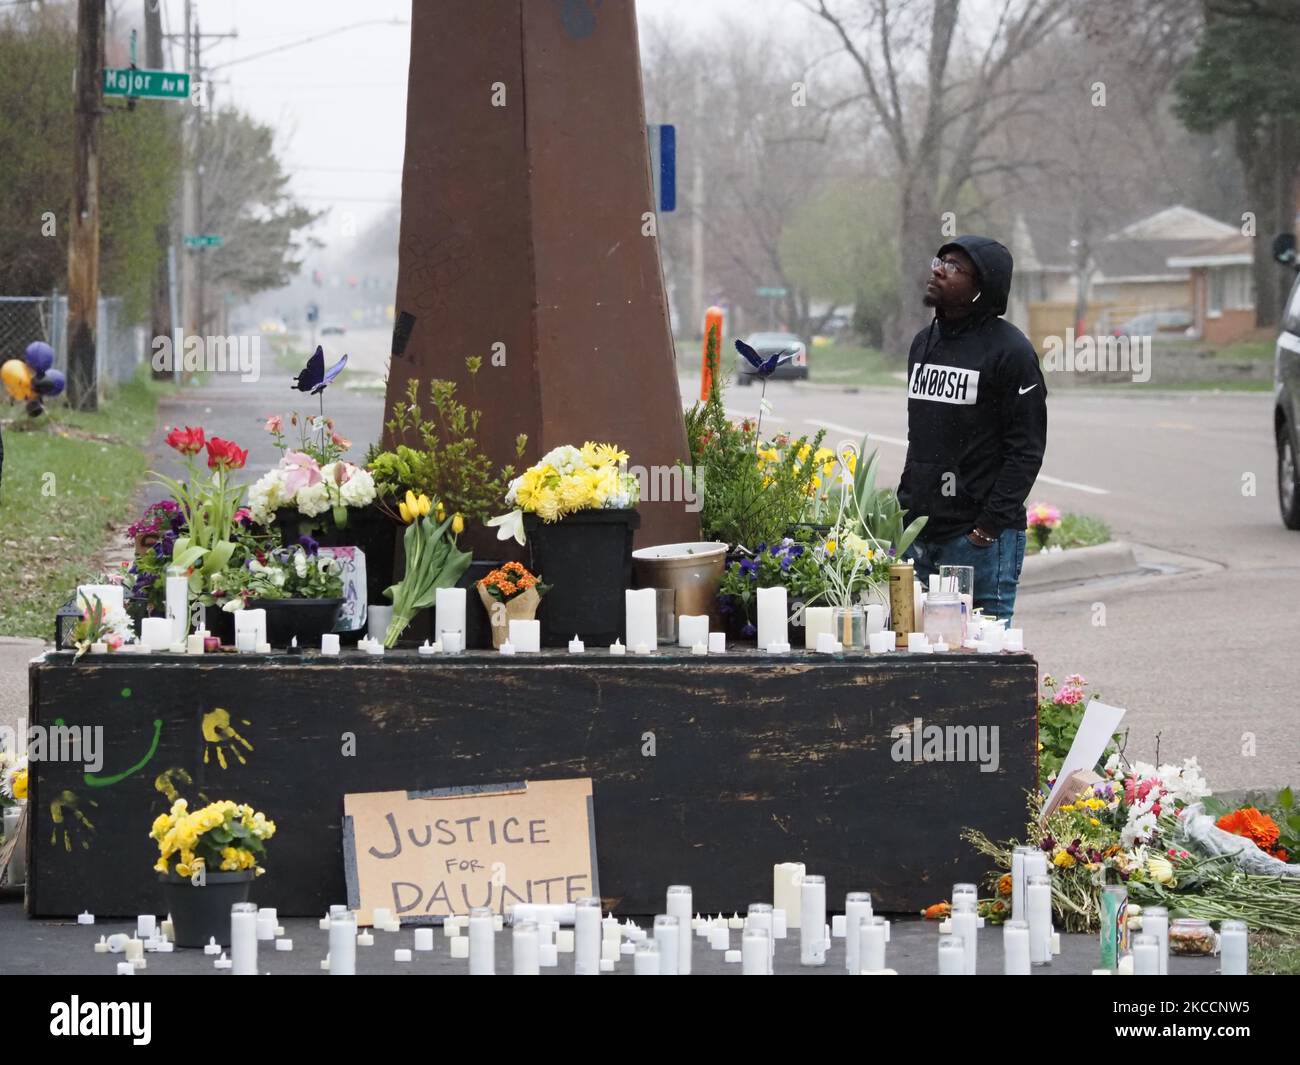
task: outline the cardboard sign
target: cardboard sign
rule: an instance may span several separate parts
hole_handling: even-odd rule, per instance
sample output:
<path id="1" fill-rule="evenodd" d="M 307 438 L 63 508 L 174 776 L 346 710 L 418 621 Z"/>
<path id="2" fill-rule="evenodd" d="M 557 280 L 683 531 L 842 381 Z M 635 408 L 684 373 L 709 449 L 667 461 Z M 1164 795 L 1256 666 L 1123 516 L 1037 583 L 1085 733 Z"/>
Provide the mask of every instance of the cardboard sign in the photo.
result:
<path id="1" fill-rule="evenodd" d="M 367 609 L 367 584 L 365 555 L 361 549 L 353 546 L 340 547 L 322 547 L 318 550 L 322 556 L 332 557 L 340 564 L 344 599 L 334 631 L 342 633 L 359 631 L 366 629 Z"/>
<path id="2" fill-rule="evenodd" d="M 358 924 L 371 924 L 375 907 L 388 908 L 405 923 L 431 923 L 482 905 L 504 914 L 517 902 L 571 903 L 588 896 L 599 896 L 591 779 L 585 778 L 404 792 L 398 791 L 344 795 L 344 856 L 350 908 L 358 911 Z"/>

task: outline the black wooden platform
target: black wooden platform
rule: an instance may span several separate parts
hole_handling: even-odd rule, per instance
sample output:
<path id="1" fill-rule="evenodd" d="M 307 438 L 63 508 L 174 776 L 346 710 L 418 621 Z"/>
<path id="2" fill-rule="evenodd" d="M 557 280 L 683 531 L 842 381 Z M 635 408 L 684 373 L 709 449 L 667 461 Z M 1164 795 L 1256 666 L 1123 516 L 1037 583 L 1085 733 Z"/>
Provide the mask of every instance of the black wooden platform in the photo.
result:
<path id="1" fill-rule="evenodd" d="M 192 803 L 229 797 L 264 811 L 279 825 L 255 899 L 288 915 L 318 915 L 345 897 L 340 825 L 344 792 L 411 789 L 586 776 L 593 778 L 600 885 L 608 906 L 628 915 L 662 912 L 668 883 L 692 884 L 697 910 L 729 913 L 770 897 L 772 863 L 796 859 L 827 878 L 830 908 L 839 910 L 846 890 L 870 890 L 880 911 L 907 912 L 949 896 L 952 882 L 980 880 L 990 869 L 958 838 L 963 826 L 978 827 L 994 838 L 1019 834 L 1036 774 L 1036 663 L 1030 655 L 771 656 L 748 650 L 701 658 L 673 650 L 646 657 L 554 652 L 504 657 L 488 651 L 425 659 L 408 651 L 370 656 L 91 656 L 74 663 L 70 652 L 49 652 L 30 665 L 31 724 L 103 725 L 104 765 L 92 778 L 80 763 L 44 762 L 32 766 L 28 912 L 35 916 L 154 913 L 160 904 L 150 824 L 169 804 L 157 785 L 165 774 Z M 983 773 L 978 762 L 895 761 L 891 730 L 920 718 L 926 726 L 998 726 L 997 771 Z M 245 743 L 205 741 L 202 717 L 222 707 Z M 345 756 L 344 733 L 355 734 L 355 756 Z"/>

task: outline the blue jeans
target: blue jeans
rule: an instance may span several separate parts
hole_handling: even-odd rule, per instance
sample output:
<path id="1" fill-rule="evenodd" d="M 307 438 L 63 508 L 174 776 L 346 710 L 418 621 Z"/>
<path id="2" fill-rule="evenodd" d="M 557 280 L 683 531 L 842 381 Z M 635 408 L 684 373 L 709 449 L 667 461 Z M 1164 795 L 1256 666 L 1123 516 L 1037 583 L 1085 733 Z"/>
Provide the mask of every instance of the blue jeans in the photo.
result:
<path id="1" fill-rule="evenodd" d="M 927 589 L 929 575 L 938 573 L 942 565 L 971 566 L 974 570 L 973 606 L 994 618 L 1012 618 L 1026 547 L 1026 530 L 1006 529 L 990 546 L 980 547 L 970 542 L 965 533 L 949 541 L 935 542 L 915 541 L 907 553 L 915 560 L 915 576 Z"/>

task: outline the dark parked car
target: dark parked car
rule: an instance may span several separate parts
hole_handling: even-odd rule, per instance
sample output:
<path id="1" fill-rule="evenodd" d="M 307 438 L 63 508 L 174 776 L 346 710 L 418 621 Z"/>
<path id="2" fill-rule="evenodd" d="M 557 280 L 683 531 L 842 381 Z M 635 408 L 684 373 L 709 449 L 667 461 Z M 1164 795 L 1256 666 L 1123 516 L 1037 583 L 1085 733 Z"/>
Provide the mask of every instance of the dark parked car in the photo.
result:
<path id="1" fill-rule="evenodd" d="M 793 334 L 768 332 L 752 334 L 744 340 L 764 359 L 776 353 L 788 351 L 793 352 L 793 357 L 779 365 L 772 375 L 772 379 L 807 379 L 809 374 L 807 349 L 802 340 Z M 744 386 L 752 384 L 756 377 L 749 362 L 737 352 L 736 359 L 737 383 Z"/>
<path id="2" fill-rule="evenodd" d="M 1275 383 L 1274 432 L 1277 450 L 1278 496 L 1282 519 L 1289 529 L 1300 530 L 1300 472 L 1297 467 L 1297 456 L 1300 452 L 1300 273 L 1298 272 L 1284 309 L 1275 355 Z M 1297 258 L 1295 237 L 1291 234 L 1282 234 L 1275 239 L 1273 247 L 1274 259 L 1300 272 L 1300 262 Z"/>

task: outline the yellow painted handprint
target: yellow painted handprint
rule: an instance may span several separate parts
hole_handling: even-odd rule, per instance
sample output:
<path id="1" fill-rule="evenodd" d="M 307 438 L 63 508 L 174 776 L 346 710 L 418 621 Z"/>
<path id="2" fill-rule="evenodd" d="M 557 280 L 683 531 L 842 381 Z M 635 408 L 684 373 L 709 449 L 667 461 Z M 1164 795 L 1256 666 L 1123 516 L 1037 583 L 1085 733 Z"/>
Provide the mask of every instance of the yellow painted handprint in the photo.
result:
<path id="1" fill-rule="evenodd" d="M 74 792 L 66 790 L 50 803 L 50 810 L 53 823 L 51 838 L 51 846 L 56 845 L 61 831 L 63 844 L 67 852 L 71 853 L 73 840 L 78 837 L 77 827 L 78 823 L 89 833 L 95 833 L 94 825 L 80 808 L 80 801 Z M 85 837 L 76 839 L 83 849 L 89 849 L 90 843 Z M 87 800 L 88 805 L 94 807 L 99 805 L 93 800 Z"/>
<path id="2" fill-rule="evenodd" d="M 169 806 L 182 796 L 182 788 L 188 791 L 193 785 L 193 777 L 182 767 L 172 767 L 159 774 L 155 779 L 154 788 L 167 799 Z M 205 804 L 209 801 L 203 791 L 199 790 L 197 794 L 199 800 Z"/>
<path id="3" fill-rule="evenodd" d="M 242 764 L 248 763 L 238 745 L 241 745 L 249 751 L 253 751 L 253 745 L 232 728 L 229 712 L 221 707 L 204 714 L 202 725 L 202 731 L 205 742 L 204 755 L 204 765 L 208 764 L 211 750 L 215 750 L 217 760 L 222 769 L 227 769 L 226 752 L 226 745 L 229 744 L 230 752 Z M 240 719 L 240 724 L 251 725 L 250 720 Z"/>

